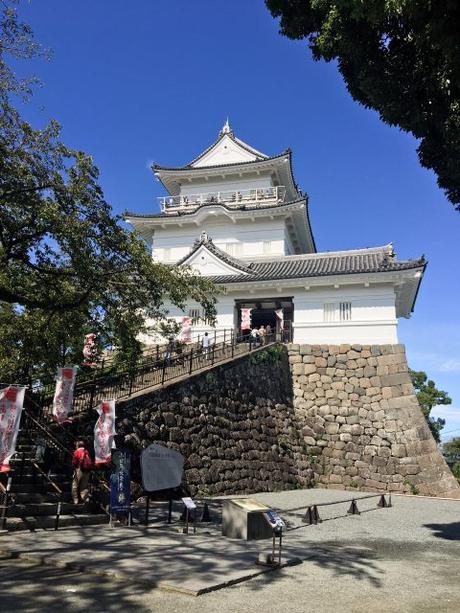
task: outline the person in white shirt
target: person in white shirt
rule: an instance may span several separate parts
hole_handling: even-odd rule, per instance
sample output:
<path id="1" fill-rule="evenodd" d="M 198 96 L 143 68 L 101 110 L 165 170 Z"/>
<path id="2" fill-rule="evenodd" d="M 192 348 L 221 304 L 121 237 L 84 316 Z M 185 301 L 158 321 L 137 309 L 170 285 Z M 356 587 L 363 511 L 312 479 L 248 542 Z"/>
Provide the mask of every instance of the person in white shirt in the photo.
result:
<path id="1" fill-rule="evenodd" d="M 208 333 L 206 331 L 202 339 L 202 348 L 206 359 L 209 359 L 210 339 Z"/>
<path id="2" fill-rule="evenodd" d="M 249 342 L 250 348 L 250 350 L 252 346 L 257 346 L 259 338 L 259 332 L 257 328 L 254 328 L 251 330 Z"/>

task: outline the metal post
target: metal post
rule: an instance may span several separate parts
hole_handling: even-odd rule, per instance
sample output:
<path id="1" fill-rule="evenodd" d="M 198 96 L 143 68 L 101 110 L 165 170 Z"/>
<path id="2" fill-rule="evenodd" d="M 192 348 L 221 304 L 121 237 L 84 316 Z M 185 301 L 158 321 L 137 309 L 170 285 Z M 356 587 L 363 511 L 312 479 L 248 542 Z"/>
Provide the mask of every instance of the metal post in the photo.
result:
<path id="1" fill-rule="evenodd" d="M 165 379 L 166 361 L 166 358 L 163 359 L 162 376 L 161 383 L 163 386 Z"/>
<path id="2" fill-rule="evenodd" d="M 279 554 L 278 565 L 281 566 L 282 550 L 282 529 L 280 530 L 279 539 Z"/>
<path id="3" fill-rule="evenodd" d="M 10 492 L 12 484 L 12 477 L 9 477 L 7 481 L 6 490 L 4 496 L 4 504 L 2 510 L 2 514 L 0 520 L 0 530 L 3 531 L 6 529 L 6 524 L 9 504 L 9 500 Z"/>
<path id="4" fill-rule="evenodd" d="M 223 343 L 224 341 L 224 347 L 226 343 L 226 329 L 224 329 L 224 338 Z"/>
<path id="5" fill-rule="evenodd" d="M 193 348 L 191 348 L 190 353 L 189 373 L 190 374 L 192 373 L 193 365 Z"/>
<path id="6" fill-rule="evenodd" d="M 184 531 L 185 534 L 188 534 L 189 524 L 189 510 L 187 506 L 186 508 L 186 523 Z"/>
<path id="7" fill-rule="evenodd" d="M 57 505 L 56 513 L 54 530 L 56 531 L 58 530 L 60 517 L 61 511 L 61 502 L 58 502 Z"/>
<path id="8" fill-rule="evenodd" d="M 171 524 L 172 522 L 172 498 L 169 499 L 168 516 L 168 524 Z"/>
<path id="9" fill-rule="evenodd" d="M 146 502 L 145 519 L 145 526 L 148 526 L 149 516 L 150 497 L 149 493 L 146 498 Z"/>
<path id="10" fill-rule="evenodd" d="M 215 364 L 214 363 L 215 353 L 215 343 L 212 347 L 212 354 L 211 365 Z"/>

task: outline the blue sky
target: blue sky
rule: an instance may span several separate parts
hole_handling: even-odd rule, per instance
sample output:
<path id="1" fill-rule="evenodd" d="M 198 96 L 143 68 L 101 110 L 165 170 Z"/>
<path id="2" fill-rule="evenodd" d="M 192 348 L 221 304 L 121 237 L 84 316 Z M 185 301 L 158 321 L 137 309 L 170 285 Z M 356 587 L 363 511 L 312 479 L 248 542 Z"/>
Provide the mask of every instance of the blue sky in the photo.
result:
<path id="1" fill-rule="evenodd" d="M 63 140 L 72 147 L 91 153 L 101 172 L 101 181 L 106 197 L 117 213 L 127 209 L 145 212 L 156 210 L 156 197 L 164 193 L 147 167 L 153 161 L 167 165 L 185 164 L 213 141 L 228 115 L 236 135 L 269 155 L 293 148 L 295 176 L 301 188 L 309 194 L 311 219 L 319 251 L 382 245 L 392 241 L 399 258 L 410 258 L 425 254 L 429 263 L 412 319 L 400 321 L 400 341 L 406 344 L 410 367 L 426 371 L 454 399 L 451 406 L 438 408 L 434 414 L 447 417 L 446 433 L 460 428 L 460 331 L 457 317 L 460 294 L 458 267 L 458 241 L 460 218 L 438 188 L 433 174 L 419 167 L 415 139 L 380 122 L 376 113 L 358 106 L 349 96 L 334 64 L 314 63 L 305 44 L 283 38 L 262 0 L 198 0 L 192 3 L 185 0 L 88 1 L 36 0 L 21 4 L 21 15 L 31 24 L 39 41 L 53 49 L 53 60 L 25 64 L 20 71 L 34 70 L 44 83 L 24 112 L 33 124 L 41 127 L 53 116 L 63 125 Z"/>

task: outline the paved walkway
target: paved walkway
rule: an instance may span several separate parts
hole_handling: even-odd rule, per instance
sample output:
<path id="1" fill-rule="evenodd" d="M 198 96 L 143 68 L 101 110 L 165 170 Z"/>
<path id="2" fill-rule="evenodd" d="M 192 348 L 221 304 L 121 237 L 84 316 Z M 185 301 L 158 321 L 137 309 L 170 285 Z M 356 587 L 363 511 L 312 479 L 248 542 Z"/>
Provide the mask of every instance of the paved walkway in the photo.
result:
<path id="1" fill-rule="evenodd" d="M 330 611 L 332 606 L 338 611 L 429 611 L 459 611 L 460 589 L 458 581 L 458 564 L 460 557 L 460 502 L 398 496 L 393 498 L 394 507 L 376 510 L 376 498 L 357 502 L 362 515 L 345 516 L 349 503 L 319 509 L 324 521 L 319 525 L 305 526 L 300 522 L 301 512 L 283 513 L 289 524 L 285 539 L 285 553 L 290 558 L 300 557 L 303 564 L 256 576 L 261 571 L 254 563 L 258 552 L 269 547 L 266 541 L 244 542 L 225 539 L 218 535 L 218 525 L 198 529 L 195 535 L 185 535 L 154 528 L 89 528 L 0 536 L 1 551 L 21 553 L 36 560 L 63 565 L 70 563 L 86 571 L 83 576 L 86 582 L 93 573 L 112 574 L 124 582 L 119 584 L 120 593 L 125 593 L 124 585 L 129 584 L 139 610 L 176 611 L 178 606 L 186 606 L 189 611 L 214 612 L 224 608 L 229 611 L 245 611 L 252 606 L 269 611 Z M 284 509 L 348 497 L 349 491 L 309 490 L 255 495 L 257 499 L 280 509 Z M 184 601 L 149 589 L 155 585 L 195 594 L 249 578 L 251 581 L 201 597 L 195 606 L 192 600 Z M 156 603 L 153 609 L 146 602 Z"/>

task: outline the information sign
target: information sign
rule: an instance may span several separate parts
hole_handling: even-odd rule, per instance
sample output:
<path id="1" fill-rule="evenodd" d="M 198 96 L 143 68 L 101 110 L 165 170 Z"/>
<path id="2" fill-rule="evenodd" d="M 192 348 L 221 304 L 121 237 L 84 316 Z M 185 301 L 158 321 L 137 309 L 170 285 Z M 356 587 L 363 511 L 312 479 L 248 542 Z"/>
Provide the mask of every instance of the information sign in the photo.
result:
<path id="1" fill-rule="evenodd" d="M 178 487 L 182 481 L 184 461 L 184 457 L 178 452 L 155 443 L 144 449 L 141 455 L 141 461 L 142 481 L 144 490 L 149 492 Z"/>
<path id="2" fill-rule="evenodd" d="M 111 515 L 127 515 L 129 510 L 131 501 L 130 486 L 131 452 L 127 449 L 115 449 L 112 453 L 112 460 L 114 467 L 110 476 L 110 511 Z"/>

